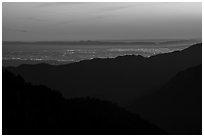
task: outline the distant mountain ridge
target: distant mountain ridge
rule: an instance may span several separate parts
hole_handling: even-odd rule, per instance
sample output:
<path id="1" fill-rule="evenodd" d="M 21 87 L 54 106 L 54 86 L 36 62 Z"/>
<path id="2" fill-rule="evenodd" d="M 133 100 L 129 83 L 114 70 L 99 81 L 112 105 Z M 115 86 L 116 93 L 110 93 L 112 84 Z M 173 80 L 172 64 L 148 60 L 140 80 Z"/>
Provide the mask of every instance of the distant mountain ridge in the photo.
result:
<path id="1" fill-rule="evenodd" d="M 64 65 L 54 66 L 46 64 L 28 65 L 22 65 L 18 67 L 7 67 L 7 69 L 13 72 L 21 75 L 25 80 L 30 82 L 34 84 L 42 84 L 54 89 L 60 90 L 64 96 L 68 98 L 73 97 L 77 97 L 90 96 L 98 98 L 112 101 L 118 103 L 122 105 L 126 105 L 130 103 L 137 97 L 141 95 L 146 94 L 145 91 L 152 87 L 156 87 L 161 85 L 165 83 L 178 72 L 190 67 L 198 65 L 202 63 L 202 43 L 196 44 L 182 51 L 178 51 L 170 53 L 162 54 L 153 56 L 149 58 L 145 58 L 141 56 L 129 55 L 125 56 L 121 56 L 111 59 L 98 59 L 86 60 L 75 63 Z"/>
<path id="2" fill-rule="evenodd" d="M 122 44 L 126 45 L 127 44 L 131 44 L 136 45 L 134 44 L 145 45 L 149 45 L 166 44 L 173 44 L 190 43 L 194 42 L 195 43 L 201 42 L 201 40 L 199 39 L 175 39 L 171 40 L 167 39 L 162 40 L 148 40 L 144 39 L 142 40 L 90 40 L 72 41 L 29 41 L 3 41 L 2 44 L 16 44 L 14 45 L 23 44 L 44 44 L 59 45 L 70 45 L 68 44 L 75 45 L 108 45 L 115 45 Z"/>

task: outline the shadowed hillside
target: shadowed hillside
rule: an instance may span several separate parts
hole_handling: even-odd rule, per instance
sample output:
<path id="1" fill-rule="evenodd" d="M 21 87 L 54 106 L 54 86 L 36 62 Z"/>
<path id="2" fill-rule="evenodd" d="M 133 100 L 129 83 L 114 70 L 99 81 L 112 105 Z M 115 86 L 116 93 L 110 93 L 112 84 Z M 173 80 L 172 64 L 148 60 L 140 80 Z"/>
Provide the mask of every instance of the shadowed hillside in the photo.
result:
<path id="1" fill-rule="evenodd" d="M 129 106 L 135 98 L 149 93 L 144 92 L 153 87 L 158 87 L 165 83 L 178 72 L 183 70 L 189 67 L 201 64 L 202 60 L 202 44 L 196 44 L 182 51 L 178 51 L 171 53 L 157 55 L 149 58 L 145 58 L 141 56 L 136 56 L 132 55 L 118 57 L 113 59 L 95 59 L 82 61 L 77 63 L 73 63 L 65 65 L 54 66 L 46 64 L 28 65 L 22 65 L 18 67 L 8 67 L 7 69 L 17 74 L 20 74 L 25 80 L 34 84 L 42 84 L 49 87 L 53 89 L 60 90 L 66 98 L 75 97 L 80 97 L 89 96 L 112 101 L 124 106 Z"/>
<path id="2" fill-rule="evenodd" d="M 91 98 L 81 98 L 71 99 L 67 100 L 62 97 L 60 93 L 52 90 L 44 86 L 34 86 L 28 83 L 25 83 L 23 79 L 19 76 L 16 76 L 11 73 L 7 71 L 3 70 L 3 112 L 2 116 L 3 128 L 3 134 L 165 134 L 167 133 L 146 121 L 142 119 L 138 116 L 134 114 L 129 112 L 122 108 L 112 103 Z"/>
<path id="3" fill-rule="evenodd" d="M 22 65 L 19 67 L 13 67 L 3 68 L 3 134 L 165 134 L 167 133 L 157 127 L 165 130 L 169 134 L 201 134 L 202 122 L 202 65 L 202 49 L 201 44 L 196 44 L 184 50 L 166 54 L 157 55 L 149 58 L 145 58 L 141 56 L 124 56 L 113 59 L 99 59 L 87 60 L 76 63 L 65 65 L 54 66 L 46 64 L 30 65 Z M 53 91 L 43 86 L 32 85 L 24 82 L 23 78 L 15 76 L 7 70 L 21 75 L 28 81 L 37 84 L 43 84 L 54 89 L 61 89 L 64 96 L 71 99 L 66 99 L 57 91 Z M 135 113 L 131 113 L 124 109 L 116 105 L 106 101 L 101 101 L 92 97 L 98 98 L 116 103 Z M 91 96 L 88 98 L 74 98 L 77 97 L 86 97 Z M 144 119 L 142 119 L 134 114 L 138 114 Z M 158 127 L 151 124 L 150 123 L 157 125 Z M 149 122 L 143 120 L 148 120 Z"/>
<path id="4" fill-rule="evenodd" d="M 160 90 L 152 92 L 154 93 L 140 98 L 141 99 L 136 99 L 134 103 L 130 106 L 130 110 L 140 114 L 143 118 L 147 119 L 156 124 L 160 127 L 162 127 L 171 134 L 202 134 L 202 65 L 198 65 L 200 66 L 193 67 L 179 73 L 164 86 Z"/>

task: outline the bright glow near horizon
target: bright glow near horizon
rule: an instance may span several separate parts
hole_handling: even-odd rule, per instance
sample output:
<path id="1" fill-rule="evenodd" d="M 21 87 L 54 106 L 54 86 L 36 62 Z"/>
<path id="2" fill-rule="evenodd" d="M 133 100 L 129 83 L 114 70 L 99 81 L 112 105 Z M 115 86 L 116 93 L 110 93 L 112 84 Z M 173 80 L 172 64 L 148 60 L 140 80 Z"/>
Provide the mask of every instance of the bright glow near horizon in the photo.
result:
<path id="1" fill-rule="evenodd" d="M 113 40 L 136 39 L 143 39 L 148 38 L 152 39 L 169 38 L 202 38 L 202 3 L 163 3 L 153 2 L 155 3 L 143 3 L 139 2 L 129 3 L 107 3 L 103 2 L 97 3 L 92 3 L 88 2 L 84 3 L 79 2 L 73 3 L 74 2 L 60 3 L 31 3 L 33 2 L 24 3 L 20 2 L 16 3 L 5 3 L 4 1 L 3 6 L 2 20 L 3 30 L 3 41 L 57 41 L 64 40 L 62 41 L 71 40 Z"/>

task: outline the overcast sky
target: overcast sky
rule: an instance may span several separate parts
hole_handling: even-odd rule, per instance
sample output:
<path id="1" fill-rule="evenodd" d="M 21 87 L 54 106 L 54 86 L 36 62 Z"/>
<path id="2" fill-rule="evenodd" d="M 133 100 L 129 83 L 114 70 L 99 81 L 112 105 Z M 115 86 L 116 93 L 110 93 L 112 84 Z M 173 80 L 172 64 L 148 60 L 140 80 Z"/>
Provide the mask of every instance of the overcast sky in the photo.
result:
<path id="1" fill-rule="evenodd" d="M 30 3 L 32 2 L 24 3 L 20 2 L 16 3 L 7 3 L 3 2 L 3 41 L 57 41 L 64 40 L 62 41 L 71 40 L 114 40 L 135 39 L 174 38 L 202 38 L 202 10 L 201 3 L 139 3 L 141 2 L 133 3 L 78 3 L 80 2 L 74 3 L 70 2 L 64 3 Z"/>

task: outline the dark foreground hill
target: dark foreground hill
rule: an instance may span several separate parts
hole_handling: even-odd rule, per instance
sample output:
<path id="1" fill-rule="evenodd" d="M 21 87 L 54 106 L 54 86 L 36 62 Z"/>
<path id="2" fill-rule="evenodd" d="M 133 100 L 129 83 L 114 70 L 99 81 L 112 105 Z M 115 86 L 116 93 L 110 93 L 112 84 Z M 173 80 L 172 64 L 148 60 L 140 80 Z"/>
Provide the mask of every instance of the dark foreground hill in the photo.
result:
<path id="1" fill-rule="evenodd" d="M 18 67 L 8 67 L 7 69 L 15 73 L 16 74 L 20 74 L 25 80 L 34 84 L 42 84 L 53 89 L 61 91 L 63 95 L 67 98 L 76 97 L 80 97 L 89 96 L 112 101 L 124 106 L 128 106 L 130 104 L 138 97 L 142 95 L 149 94 L 148 92 L 144 92 L 153 87 L 157 87 L 165 83 L 178 72 L 183 70 L 189 67 L 201 64 L 202 60 L 202 44 L 196 44 L 182 51 L 178 51 L 170 53 L 153 56 L 149 58 L 145 58 L 141 56 L 136 56 L 132 55 L 127 56 L 123 56 L 112 59 L 99 59 L 87 60 L 76 63 L 73 63 L 65 65 L 54 66 L 46 64 L 28 65 L 22 65 Z"/>
<path id="2" fill-rule="evenodd" d="M 165 134 L 167 133 L 146 121 L 142 119 L 138 116 L 134 114 L 129 112 L 122 108 L 109 102 L 97 100 L 98 99 L 86 98 L 70 99 L 68 100 L 64 99 L 59 92 L 54 91 L 44 86 L 34 86 L 28 83 L 25 83 L 23 79 L 19 76 L 16 76 L 9 72 L 3 70 L 3 97 L 2 120 L 3 134 L 71 134 L 129 134 Z"/>
<path id="3" fill-rule="evenodd" d="M 143 118 L 147 119 L 168 131 L 169 134 L 202 134 L 202 65 L 198 65 L 200 66 L 193 67 L 179 73 L 164 86 L 159 90 L 154 92 L 150 95 L 148 95 L 136 100 L 129 108 L 136 113 L 140 114 Z"/>

